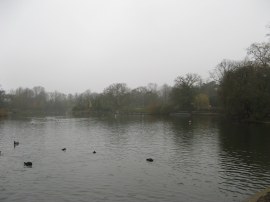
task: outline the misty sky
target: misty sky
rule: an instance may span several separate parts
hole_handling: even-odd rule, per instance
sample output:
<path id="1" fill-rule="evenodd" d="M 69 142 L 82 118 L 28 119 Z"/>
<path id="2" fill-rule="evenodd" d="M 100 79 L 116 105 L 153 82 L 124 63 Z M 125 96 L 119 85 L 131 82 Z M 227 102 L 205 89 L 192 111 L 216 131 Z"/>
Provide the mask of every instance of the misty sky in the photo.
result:
<path id="1" fill-rule="evenodd" d="M 0 86 L 6 90 L 22 87 L 44 86 L 47 91 L 57 90 L 66 93 L 82 92 L 88 89 L 99 92 L 112 83 L 123 82 L 132 88 L 146 85 L 151 82 L 160 85 L 166 83 L 172 86 L 176 77 L 190 72 L 199 74 L 205 78 L 209 77 L 209 73 L 223 58 L 239 60 L 244 58 L 246 54 L 246 49 L 251 43 L 266 41 L 265 35 L 270 32 L 266 27 L 270 22 L 270 0 L 94 0 L 0 0 Z"/>

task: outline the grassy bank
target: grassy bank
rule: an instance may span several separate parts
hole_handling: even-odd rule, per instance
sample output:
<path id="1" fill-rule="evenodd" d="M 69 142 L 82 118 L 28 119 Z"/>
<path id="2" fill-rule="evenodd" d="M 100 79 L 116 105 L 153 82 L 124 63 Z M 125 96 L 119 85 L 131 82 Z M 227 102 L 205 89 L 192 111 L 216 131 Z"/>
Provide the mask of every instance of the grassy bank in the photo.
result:
<path id="1" fill-rule="evenodd" d="M 252 196 L 246 200 L 244 201 L 247 202 L 270 202 L 270 187 L 266 188 L 266 189 L 256 193 Z"/>
<path id="2" fill-rule="evenodd" d="M 0 109 L 0 117 L 4 117 L 8 116 L 8 111 L 5 109 Z"/>

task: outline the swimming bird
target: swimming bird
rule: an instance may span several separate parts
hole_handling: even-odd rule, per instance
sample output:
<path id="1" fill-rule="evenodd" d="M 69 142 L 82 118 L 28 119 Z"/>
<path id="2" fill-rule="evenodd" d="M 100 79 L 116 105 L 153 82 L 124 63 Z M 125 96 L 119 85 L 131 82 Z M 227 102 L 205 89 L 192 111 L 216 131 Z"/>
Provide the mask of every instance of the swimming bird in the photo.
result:
<path id="1" fill-rule="evenodd" d="M 96 154 L 96 151 L 93 151 L 93 154 Z"/>
<path id="2" fill-rule="evenodd" d="M 24 162 L 24 166 L 28 167 L 32 167 L 32 162 Z"/>
<path id="3" fill-rule="evenodd" d="M 19 142 L 18 141 L 14 141 L 14 148 L 19 145 Z"/>
<path id="4" fill-rule="evenodd" d="M 66 148 L 63 148 L 62 151 L 66 151 Z"/>
<path id="5" fill-rule="evenodd" d="M 153 162 L 155 160 L 151 158 L 147 158 L 146 161 L 151 162 Z"/>

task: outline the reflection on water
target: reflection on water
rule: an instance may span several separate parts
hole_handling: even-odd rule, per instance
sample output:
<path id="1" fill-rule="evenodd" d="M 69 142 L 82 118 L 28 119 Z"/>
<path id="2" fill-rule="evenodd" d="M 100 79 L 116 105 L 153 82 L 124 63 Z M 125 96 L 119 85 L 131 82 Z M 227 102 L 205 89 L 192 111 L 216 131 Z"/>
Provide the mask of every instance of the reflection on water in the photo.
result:
<path id="1" fill-rule="evenodd" d="M 221 173 L 221 177 L 224 179 L 223 182 L 224 187 L 222 187 L 225 192 L 233 188 L 234 192 L 245 193 L 252 193 L 259 190 L 270 186 L 270 149 L 269 145 L 270 139 L 269 133 L 270 129 L 269 126 L 263 125 L 232 124 L 220 124 L 219 128 L 221 153 L 220 151 L 220 163 L 222 167 Z"/>
<path id="2" fill-rule="evenodd" d="M 148 116 L 119 116 L 117 117 L 101 117 L 81 118 L 59 117 L 31 118 L 7 120 L 0 120 L 0 150 L 2 154 L 0 158 L 0 201 L 121 201 L 242 201 L 254 192 L 270 185 L 270 150 L 268 144 L 270 140 L 270 127 L 266 125 L 255 125 L 233 124 L 211 117 L 193 118 L 191 124 L 187 118 L 174 117 L 166 119 Z M 33 161 L 33 168 L 28 168 L 23 166 L 23 161 Z M 13 147 L 13 140 L 21 142 L 17 147 Z M 155 161 L 150 163 L 145 160 L 150 157 Z M 67 148 L 66 152 L 61 151 L 63 147 Z M 96 154 L 91 153 L 95 150 Z"/>

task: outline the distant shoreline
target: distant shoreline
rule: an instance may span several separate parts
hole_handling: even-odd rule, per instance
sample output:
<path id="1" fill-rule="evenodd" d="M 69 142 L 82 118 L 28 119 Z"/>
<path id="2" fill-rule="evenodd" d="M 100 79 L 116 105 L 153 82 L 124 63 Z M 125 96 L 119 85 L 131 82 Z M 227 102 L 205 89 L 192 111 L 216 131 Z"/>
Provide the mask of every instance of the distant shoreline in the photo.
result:
<path id="1" fill-rule="evenodd" d="M 74 116 L 76 117 L 81 116 L 93 116 L 100 115 L 105 116 L 103 115 L 114 116 L 159 116 L 180 117 L 186 117 L 188 118 L 204 116 L 215 117 L 221 117 L 225 118 L 226 117 L 223 112 L 212 111 L 214 112 L 208 111 L 194 111 L 190 112 L 186 111 L 173 112 L 164 114 L 158 113 L 141 112 L 123 111 L 116 112 L 108 111 L 76 111 L 60 112 L 32 111 L 19 111 L 9 112 L 5 110 L 0 109 L 0 117 L 2 118 L 11 116 L 15 117 L 16 116 L 21 116 L 19 117 L 26 116 Z M 270 119 L 260 120 L 242 120 L 230 119 L 228 118 L 229 121 L 237 122 L 241 123 L 260 124 L 270 124 Z"/>

